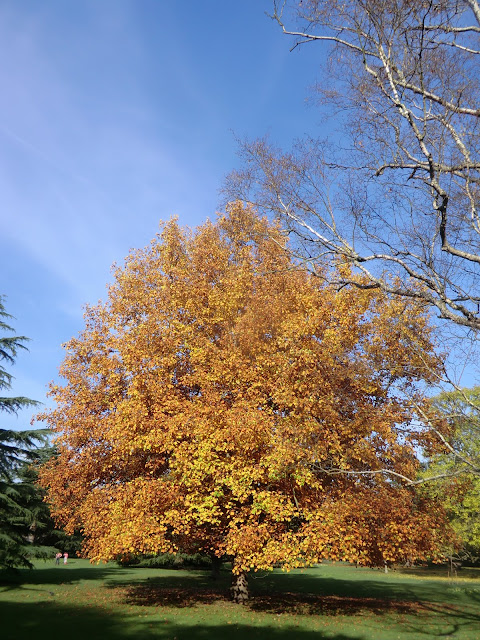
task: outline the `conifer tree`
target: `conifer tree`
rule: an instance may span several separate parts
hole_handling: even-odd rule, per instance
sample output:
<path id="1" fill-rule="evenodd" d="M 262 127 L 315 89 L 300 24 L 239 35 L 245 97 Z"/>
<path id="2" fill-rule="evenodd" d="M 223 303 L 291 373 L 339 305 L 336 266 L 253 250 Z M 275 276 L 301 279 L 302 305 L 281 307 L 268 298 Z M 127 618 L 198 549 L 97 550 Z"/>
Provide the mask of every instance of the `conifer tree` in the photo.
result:
<path id="1" fill-rule="evenodd" d="M 33 515 L 28 506 L 37 489 L 31 482 L 20 481 L 20 476 L 26 465 L 36 460 L 38 456 L 36 449 L 37 444 L 45 439 L 44 430 L 29 430 L 17 431 L 1 424 L 0 429 L 0 567 L 31 566 L 28 556 L 28 534 Z M 4 368 L 4 364 L 13 365 L 20 350 L 26 349 L 25 342 L 29 340 L 24 336 L 0 336 L 0 392 L 8 391 L 12 387 L 13 376 Z M 0 398 L 0 412 L 11 415 L 26 407 L 37 406 L 37 402 L 26 397 L 20 396 L 2 396 Z M 14 329 L 6 321 L 12 317 L 5 310 L 2 298 L 0 296 L 0 330 L 13 333 Z"/>

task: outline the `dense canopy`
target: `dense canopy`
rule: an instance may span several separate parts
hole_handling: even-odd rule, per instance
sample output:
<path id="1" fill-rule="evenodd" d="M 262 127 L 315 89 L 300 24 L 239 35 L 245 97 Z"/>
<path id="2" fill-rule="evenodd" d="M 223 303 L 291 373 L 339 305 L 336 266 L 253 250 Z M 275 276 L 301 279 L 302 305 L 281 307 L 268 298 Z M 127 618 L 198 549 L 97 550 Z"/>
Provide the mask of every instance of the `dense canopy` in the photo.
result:
<path id="1" fill-rule="evenodd" d="M 58 456 L 42 472 L 54 515 L 70 531 L 81 527 L 86 537 L 85 554 L 96 560 L 163 551 L 201 551 L 219 557 L 232 556 L 235 573 L 281 564 L 287 568 L 315 562 L 324 557 L 381 565 L 435 554 L 443 532 L 443 512 L 400 478 L 414 478 L 418 467 L 415 445 L 427 445 L 420 427 L 412 428 L 412 397 L 422 405 L 421 387 L 432 378 L 438 363 L 434 353 L 428 317 L 421 302 L 391 299 L 379 290 L 345 287 L 336 291 L 292 261 L 280 230 L 237 202 L 223 215 L 191 232 L 170 220 L 146 249 L 132 252 L 123 267 L 116 269 L 106 302 L 87 308 L 84 331 L 66 345 L 62 385 L 52 385 L 51 394 L 56 407 L 42 417 L 57 433 Z"/>

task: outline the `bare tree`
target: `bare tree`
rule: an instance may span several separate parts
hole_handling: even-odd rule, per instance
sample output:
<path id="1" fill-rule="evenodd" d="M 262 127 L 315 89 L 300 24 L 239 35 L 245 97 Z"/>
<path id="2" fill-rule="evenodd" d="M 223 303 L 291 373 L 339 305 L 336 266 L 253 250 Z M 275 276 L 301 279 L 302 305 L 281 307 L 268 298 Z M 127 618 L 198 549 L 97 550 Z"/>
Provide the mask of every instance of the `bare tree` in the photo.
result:
<path id="1" fill-rule="evenodd" d="M 369 286 L 380 287 L 393 294 L 427 300 L 451 324 L 476 331 L 480 329 L 480 233 L 479 204 L 480 170 L 480 49 L 480 3 L 475 0 L 301 0 L 293 3 L 274 2 L 272 17 L 292 40 L 292 48 L 310 45 L 326 64 L 317 89 L 323 112 L 339 129 L 335 138 L 326 141 L 302 140 L 287 154 L 264 140 L 242 143 L 243 167 L 229 176 L 225 189 L 229 198 L 237 197 L 279 216 L 296 236 L 299 253 L 307 262 L 331 264 L 332 258 L 346 262 L 369 278 Z"/>

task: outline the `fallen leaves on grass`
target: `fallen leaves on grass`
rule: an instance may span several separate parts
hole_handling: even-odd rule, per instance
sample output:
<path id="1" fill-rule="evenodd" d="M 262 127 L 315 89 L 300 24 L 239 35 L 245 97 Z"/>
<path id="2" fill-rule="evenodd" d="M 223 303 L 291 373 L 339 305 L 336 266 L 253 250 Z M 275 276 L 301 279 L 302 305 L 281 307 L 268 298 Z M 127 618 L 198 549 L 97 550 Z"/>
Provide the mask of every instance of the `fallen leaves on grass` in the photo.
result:
<path id="1" fill-rule="evenodd" d="M 255 596 L 245 605 L 250 611 L 277 614 L 284 613 L 306 615 L 357 615 L 363 612 L 377 614 L 385 613 L 416 614 L 420 613 L 425 607 L 423 603 L 374 598 L 329 596 L 320 596 L 313 594 L 303 594 L 286 592 L 273 594 Z M 191 607 L 200 604 L 212 604 L 219 601 L 229 602 L 227 596 L 224 591 L 213 589 L 202 590 L 183 588 L 167 588 L 152 584 L 132 586 L 125 591 L 125 600 L 127 604 L 139 606 Z"/>

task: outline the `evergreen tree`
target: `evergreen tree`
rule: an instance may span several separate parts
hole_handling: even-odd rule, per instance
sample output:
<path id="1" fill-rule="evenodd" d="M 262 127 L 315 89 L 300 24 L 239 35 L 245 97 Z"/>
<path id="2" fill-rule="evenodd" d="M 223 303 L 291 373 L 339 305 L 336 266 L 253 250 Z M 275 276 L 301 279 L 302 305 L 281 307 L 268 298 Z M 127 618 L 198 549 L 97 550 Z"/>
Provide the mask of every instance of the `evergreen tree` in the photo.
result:
<path id="1" fill-rule="evenodd" d="M 46 492 L 38 483 L 38 477 L 41 466 L 57 455 L 56 449 L 48 444 L 35 450 L 36 459 L 34 463 L 26 463 L 18 469 L 17 482 L 21 482 L 24 489 L 21 499 L 23 507 L 27 509 L 26 515 L 19 523 L 28 544 L 25 550 L 28 558 L 53 558 L 57 551 L 68 552 L 71 557 L 81 550 L 82 537 L 78 530 L 72 535 L 66 534 L 63 530 L 57 527 L 50 513 L 50 509 L 44 499 Z"/>
<path id="2" fill-rule="evenodd" d="M 34 512 L 29 507 L 37 490 L 33 483 L 21 477 L 27 465 L 39 459 L 37 444 L 45 441 L 45 430 L 31 430 L 17 431 L 1 426 L 0 431 L 0 567 L 31 566 L 28 556 L 29 534 L 34 516 Z M 0 392 L 11 389 L 13 377 L 2 364 L 13 365 L 20 349 L 26 349 L 25 343 L 29 338 L 14 335 L 0 337 Z M 10 397 L 0 396 L 0 411 L 9 414 L 17 414 L 22 408 L 37 406 L 38 402 L 22 396 Z M 13 328 L 4 321 L 12 317 L 5 310 L 2 298 L 0 296 L 0 329 L 4 332 L 14 332 Z"/>

